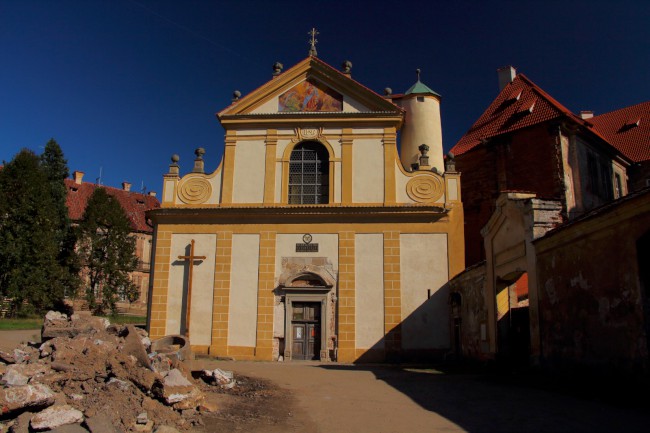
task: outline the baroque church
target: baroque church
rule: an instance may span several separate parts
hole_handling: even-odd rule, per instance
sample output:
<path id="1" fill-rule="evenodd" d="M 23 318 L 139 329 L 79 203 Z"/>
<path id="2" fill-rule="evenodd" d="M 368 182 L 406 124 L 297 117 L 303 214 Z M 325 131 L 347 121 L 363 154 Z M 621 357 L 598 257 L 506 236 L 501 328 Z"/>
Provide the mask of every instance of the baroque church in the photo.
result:
<path id="1" fill-rule="evenodd" d="M 150 286 L 148 328 L 152 339 L 175 334 L 188 335 L 193 353 L 237 359 L 369 362 L 441 355 L 450 349 L 450 324 L 447 282 L 464 269 L 464 242 L 460 174 L 455 170 L 453 156 L 443 158 L 439 95 L 419 80 L 403 94 L 377 94 L 351 78 L 349 62 L 339 71 L 318 58 L 313 43 L 309 56 L 283 73 L 277 63 L 271 80 L 243 97 L 236 92 L 233 102 L 216 115 L 225 131 L 225 148 L 221 164 L 212 172 L 205 172 L 202 149 L 197 149 L 192 171 L 182 176 L 176 155 L 165 176 L 160 208 L 147 213 L 154 224 L 153 273 Z"/>

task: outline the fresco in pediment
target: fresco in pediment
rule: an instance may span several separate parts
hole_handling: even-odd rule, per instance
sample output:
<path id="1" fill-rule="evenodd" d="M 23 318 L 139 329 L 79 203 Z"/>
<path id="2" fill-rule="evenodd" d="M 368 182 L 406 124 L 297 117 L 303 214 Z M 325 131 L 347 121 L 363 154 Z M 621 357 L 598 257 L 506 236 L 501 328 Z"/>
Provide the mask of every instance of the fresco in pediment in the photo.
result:
<path id="1" fill-rule="evenodd" d="M 278 110 L 281 112 L 341 112 L 343 105 L 343 98 L 341 94 L 319 83 L 308 81 L 304 81 L 280 95 L 278 102 Z"/>

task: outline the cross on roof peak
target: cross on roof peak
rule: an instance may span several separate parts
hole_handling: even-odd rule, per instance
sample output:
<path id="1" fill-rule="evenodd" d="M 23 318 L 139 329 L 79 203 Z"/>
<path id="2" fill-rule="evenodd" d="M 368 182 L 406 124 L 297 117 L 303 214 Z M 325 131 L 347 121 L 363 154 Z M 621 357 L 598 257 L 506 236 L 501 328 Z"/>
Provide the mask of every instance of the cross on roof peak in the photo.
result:
<path id="1" fill-rule="evenodd" d="M 312 56 L 316 57 L 317 55 L 316 46 L 315 46 L 318 41 L 315 36 L 319 34 L 319 32 L 314 28 L 312 28 L 308 33 L 311 37 L 310 41 L 308 42 L 311 46 L 310 45 L 309 55 Z"/>

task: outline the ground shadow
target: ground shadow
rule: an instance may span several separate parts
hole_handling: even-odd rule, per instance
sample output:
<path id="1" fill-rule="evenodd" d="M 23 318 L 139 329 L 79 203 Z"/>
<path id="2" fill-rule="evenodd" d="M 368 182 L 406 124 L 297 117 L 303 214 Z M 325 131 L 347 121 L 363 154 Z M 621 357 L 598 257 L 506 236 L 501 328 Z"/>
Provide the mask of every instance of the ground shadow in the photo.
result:
<path id="1" fill-rule="evenodd" d="M 357 365 L 323 364 L 312 367 L 330 370 L 357 371 L 369 371 L 379 380 L 383 381 L 406 396 L 426 410 L 434 412 L 470 432 L 582 432 L 647 431 L 650 424 L 650 401 L 648 397 L 639 398 L 631 394 L 633 384 L 608 382 L 595 383 L 580 379 L 550 377 L 537 372 L 510 372 L 491 367 L 471 365 L 413 365 L 401 364 L 387 365 L 373 364 Z M 638 391 L 645 387 L 635 384 Z"/>

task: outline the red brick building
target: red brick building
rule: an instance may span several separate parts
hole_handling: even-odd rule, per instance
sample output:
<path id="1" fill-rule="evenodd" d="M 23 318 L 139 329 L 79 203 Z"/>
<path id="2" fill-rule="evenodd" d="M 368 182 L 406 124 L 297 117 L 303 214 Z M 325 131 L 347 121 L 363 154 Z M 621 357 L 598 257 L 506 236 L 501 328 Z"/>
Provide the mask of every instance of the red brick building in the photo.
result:
<path id="1" fill-rule="evenodd" d="M 502 89 L 496 98 L 468 131 L 451 150 L 456 160 L 456 169 L 463 174 L 462 192 L 465 214 L 466 265 L 470 266 L 485 258 L 483 239 L 480 232 L 494 212 L 496 200 L 501 192 L 508 191 L 533 192 L 538 198 L 561 200 L 564 221 L 568 221 L 598 206 L 627 193 L 627 171 L 631 163 L 630 159 L 608 141 L 608 137 L 596 128 L 592 120 L 574 114 L 522 74 L 516 75 L 513 67 L 499 69 L 499 79 Z"/>
<path id="2" fill-rule="evenodd" d="M 118 309 L 126 313 L 144 315 L 146 311 L 151 259 L 151 248 L 153 229 L 144 215 L 147 210 L 160 208 L 160 203 L 153 192 L 146 194 L 130 191 L 131 184 L 124 182 L 121 189 L 101 185 L 111 196 L 116 198 L 124 210 L 131 223 L 132 233 L 136 240 L 136 254 L 139 260 L 137 269 L 131 275 L 131 279 L 140 291 L 140 298 L 132 304 L 127 301 L 118 303 Z M 84 173 L 79 171 L 75 171 L 72 179 L 66 179 L 65 183 L 67 190 L 67 205 L 70 218 L 73 223 L 77 223 L 82 219 L 88 200 L 94 191 L 99 185 L 82 181 Z M 83 293 L 77 297 L 83 300 Z"/>
<path id="3" fill-rule="evenodd" d="M 635 191 L 650 186 L 650 101 L 596 116 L 587 120 L 593 124 L 595 129 L 611 143 L 624 155 L 634 163 L 628 170 L 628 183 L 630 191 Z"/>

